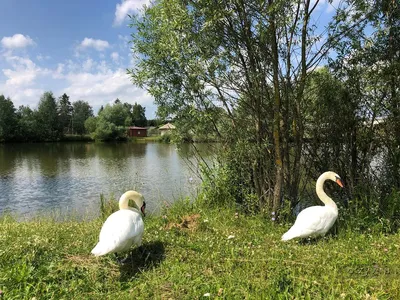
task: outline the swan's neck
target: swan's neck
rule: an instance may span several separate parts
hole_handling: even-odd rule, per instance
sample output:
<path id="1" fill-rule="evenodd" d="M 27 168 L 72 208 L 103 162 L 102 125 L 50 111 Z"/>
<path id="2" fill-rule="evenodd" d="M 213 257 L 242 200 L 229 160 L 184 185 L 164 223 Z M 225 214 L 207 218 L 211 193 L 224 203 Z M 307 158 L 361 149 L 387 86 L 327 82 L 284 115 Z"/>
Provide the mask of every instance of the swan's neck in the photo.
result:
<path id="1" fill-rule="evenodd" d="M 324 183 L 328 178 L 329 177 L 325 175 L 327 174 L 325 173 L 318 178 L 316 185 L 316 192 L 319 198 L 325 205 L 333 208 L 336 210 L 337 210 L 337 206 L 335 202 L 326 194 L 323 188 Z"/>
<path id="2" fill-rule="evenodd" d="M 119 202 L 119 209 L 137 209 L 135 208 L 129 207 L 129 200 L 132 199 L 137 207 L 138 194 L 135 192 L 126 192 L 120 197 Z"/>

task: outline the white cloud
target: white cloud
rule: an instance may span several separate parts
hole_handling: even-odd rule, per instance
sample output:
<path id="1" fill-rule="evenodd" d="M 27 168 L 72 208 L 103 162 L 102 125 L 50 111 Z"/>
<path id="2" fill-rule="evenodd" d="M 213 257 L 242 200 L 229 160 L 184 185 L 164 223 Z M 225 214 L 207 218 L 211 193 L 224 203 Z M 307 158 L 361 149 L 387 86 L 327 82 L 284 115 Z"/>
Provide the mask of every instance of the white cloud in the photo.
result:
<path id="1" fill-rule="evenodd" d="M 104 63 L 102 69 L 96 73 L 84 72 L 71 72 L 65 76 L 69 85 L 61 91 L 60 94 L 67 93 L 73 101 L 80 99 L 90 102 L 88 103 L 97 109 L 102 105 L 112 102 L 117 98 L 122 99 L 120 101 L 132 103 L 136 101 L 147 108 L 147 113 L 152 119 L 155 109 L 153 103 L 153 99 L 147 92 L 132 85 L 130 79 L 125 70 L 121 68 L 114 70 L 104 68 Z"/>
<path id="2" fill-rule="evenodd" d="M 137 102 L 146 107 L 146 114 L 148 118 L 154 118 L 156 109 L 153 103 L 153 99 L 146 91 L 134 86 L 126 72 L 125 68 L 121 67 L 116 67 L 109 55 L 107 61 L 93 58 L 89 58 L 85 60 L 75 59 L 70 59 L 58 64 L 51 69 L 45 68 L 42 64 L 46 61 L 40 61 L 35 64 L 30 58 L 17 56 L 7 52 L 0 56 L 5 64 L 0 72 L 4 79 L 0 75 L 0 91 L 11 98 L 16 108 L 20 105 L 28 105 L 33 108 L 37 107 L 40 97 L 44 91 L 52 90 L 56 98 L 66 92 L 70 97 L 71 101 L 83 100 L 88 102 L 93 108 L 96 113 L 100 106 L 112 102 L 117 98 L 124 102 L 132 103 Z M 118 57 L 121 61 L 121 56 L 119 53 Z"/>
<path id="3" fill-rule="evenodd" d="M 7 77 L 6 85 L 11 86 L 9 85 L 18 86 L 27 86 L 32 85 L 37 76 L 42 75 L 48 74 L 50 71 L 47 69 L 43 69 L 37 66 L 33 61 L 28 58 L 21 57 L 17 56 L 5 56 L 6 60 L 11 66 L 13 68 L 2 69 L 3 74 Z"/>
<path id="4" fill-rule="evenodd" d="M 136 11 L 140 10 L 143 6 L 144 5 L 149 5 L 151 1 L 147 0 L 122 0 L 122 2 L 117 4 L 115 13 L 114 26 L 118 26 L 122 24 L 126 18 L 128 14 L 131 14 Z"/>
<path id="5" fill-rule="evenodd" d="M 95 101 L 102 101 L 104 97 L 108 97 L 116 93 L 133 87 L 125 70 L 119 69 L 113 71 L 109 69 L 104 69 L 99 72 L 95 73 L 84 72 L 76 73 L 69 73 L 66 77 L 70 85 L 65 90 L 69 95 L 84 99 L 88 97 L 93 99 Z"/>
<path id="6" fill-rule="evenodd" d="M 28 46 L 35 45 L 34 41 L 28 36 L 25 36 L 21 34 L 15 34 L 11 37 L 4 37 L 1 39 L 1 43 L 4 48 L 12 49 L 19 48 L 24 48 Z"/>
<path id="7" fill-rule="evenodd" d="M 64 77 L 63 73 L 65 68 L 65 64 L 61 63 L 58 63 L 57 68 L 53 73 L 53 78 L 58 79 L 60 79 Z"/>
<path id="8" fill-rule="evenodd" d="M 27 88 L 27 89 L 21 91 L 21 94 L 26 97 L 33 98 L 37 101 L 44 92 L 44 90 L 40 89 Z"/>
<path id="9" fill-rule="evenodd" d="M 124 43 L 128 43 L 130 41 L 130 37 L 126 35 L 123 35 L 119 34 L 118 37 L 118 39 L 124 42 Z"/>
<path id="10" fill-rule="evenodd" d="M 10 97 L 14 104 L 14 107 L 18 108 L 20 105 L 24 105 L 29 106 L 32 108 L 36 106 L 38 104 L 40 97 L 44 92 L 44 90 L 35 88 L 23 88 L 15 86 L 11 86 L 3 85 L 0 82 L 0 89 L 4 95 L 4 96 L 9 97 Z"/>
<path id="11" fill-rule="evenodd" d="M 118 46 L 120 52 L 125 52 L 129 51 L 130 53 L 131 43 L 130 36 L 122 35 L 118 35 L 118 41 L 119 39 Z"/>
<path id="12" fill-rule="evenodd" d="M 111 57 L 113 61 L 117 63 L 119 60 L 119 54 L 116 52 L 112 52 L 114 53 L 111 53 L 110 57 Z"/>
<path id="13" fill-rule="evenodd" d="M 109 44 L 107 41 L 98 39 L 94 39 L 85 37 L 78 47 L 78 51 L 79 50 L 90 48 L 93 48 L 98 51 L 103 51 L 111 46 Z"/>
<path id="14" fill-rule="evenodd" d="M 93 60 L 90 58 L 88 59 L 84 62 L 82 66 L 83 68 L 83 70 L 88 71 L 92 68 L 93 64 Z"/>
<path id="15" fill-rule="evenodd" d="M 40 54 L 36 56 L 36 59 L 39 61 L 47 60 L 51 58 L 51 57 L 47 55 L 45 56 L 44 56 Z"/>
<path id="16" fill-rule="evenodd" d="M 15 108 L 21 105 L 26 105 L 33 106 L 37 105 L 40 96 L 45 91 L 37 86 L 37 80 L 40 78 L 44 78 L 53 72 L 48 69 L 37 66 L 30 58 L 11 55 L 10 51 L 3 54 L 4 61 L 7 63 L 7 67 L 1 70 L 5 77 L 5 81 L 0 81 L 0 89 L 4 95 L 9 96 L 14 103 Z"/>
<path id="17" fill-rule="evenodd" d="M 101 72 L 101 73 L 110 74 L 112 71 L 108 66 L 106 61 L 104 60 L 103 60 L 99 63 L 97 63 L 97 67 L 96 65 L 97 70 Z"/>

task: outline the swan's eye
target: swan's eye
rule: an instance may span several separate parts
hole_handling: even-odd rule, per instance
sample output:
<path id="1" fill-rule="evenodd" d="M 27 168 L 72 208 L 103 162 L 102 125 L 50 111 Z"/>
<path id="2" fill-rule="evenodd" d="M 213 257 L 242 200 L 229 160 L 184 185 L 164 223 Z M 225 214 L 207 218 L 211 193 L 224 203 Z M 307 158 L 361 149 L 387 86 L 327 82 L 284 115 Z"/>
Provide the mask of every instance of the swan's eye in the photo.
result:
<path id="1" fill-rule="evenodd" d="M 143 200 L 143 204 L 141 208 L 141 212 L 143 213 L 143 216 L 145 216 L 145 210 L 146 204 Z"/>

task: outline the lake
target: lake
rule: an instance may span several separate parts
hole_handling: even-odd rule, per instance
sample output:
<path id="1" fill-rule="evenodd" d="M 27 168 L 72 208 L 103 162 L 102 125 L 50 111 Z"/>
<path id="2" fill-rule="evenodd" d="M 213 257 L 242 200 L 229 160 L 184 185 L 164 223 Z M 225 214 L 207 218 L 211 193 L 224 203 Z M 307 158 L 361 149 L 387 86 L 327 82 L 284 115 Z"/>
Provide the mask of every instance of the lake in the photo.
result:
<path id="1" fill-rule="evenodd" d="M 152 213 L 159 212 L 165 203 L 171 203 L 180 198 L 188 196 L 192 198 L 196 195 L 201 180 L 196 173 L 198 164 L 194 156 L 190 145 L 183 145 L 178 149 L 176 145 L 157 143 L 86 143 L 77 142 L 71 143 L 4 144 L 0 144 L 0 214 L 7 212 L 23 217 L 30 217 L 38 214 L 56 211 L 62 215 L 95 216 L 99 213 L 100 194 L 103 194 L 107 199 L 113 195 L 116 200 L 127 190 L 133 189 L 142 193 L 146 201 L 146 211 Z M 200 144 L 198 148 L 205 150 L 209 148 L 207 144 Z"/>

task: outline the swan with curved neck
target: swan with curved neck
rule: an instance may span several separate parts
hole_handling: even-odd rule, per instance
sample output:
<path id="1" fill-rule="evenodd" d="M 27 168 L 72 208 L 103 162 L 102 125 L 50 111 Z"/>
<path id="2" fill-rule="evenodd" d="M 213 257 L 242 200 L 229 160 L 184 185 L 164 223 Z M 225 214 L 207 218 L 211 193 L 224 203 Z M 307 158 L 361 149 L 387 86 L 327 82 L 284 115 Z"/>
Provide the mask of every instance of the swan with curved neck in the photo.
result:
<path id="1" fill-rule="evenodd" d="M 139 212 L 138 210 L 139 208 L 144 217 L 145 215 L 145 203 L 141 194 L 135 191 L 127 191 L 120 197 L 119 202 L 119 209 L 128 209 Z M 129 200 L 133 199 L 131 200 L 133 200 L 136 207 L 133 208 L 129 206 Z"/>
<path id="2" fill-rule="evenodd" d="M 336 220 L 338 215 L 338 209 L 336 204 L 325 192 L 323 188 L 324 182 L 327 180 L 331 180 L 337 183 L 340 187 L 344 187 L 340 176 L 333 172 L 329 171 L 322 174 L 318 179 L 316 185 L 316 192 L 318 197 L 326 206 L 313 206 L 305 209 L 299 213 L 294 224 L 282 237 L 283 242 L 294 238 L 302 238 L 320 236 L 324 236 L 331 227 L 332 227 Z"/>
<path id="3" fill-rule="evenodd" d="M 119 198 L 119 210 L 109 216 L 104 223 L 100 232 L 98 244 L 93 248 L 94 249 L 90 252 L 96 256 L 104 255 L 110 253 L 114 253 L 126 251 L 133 245 L 140 246 L 142 242 L 142 238 L 144 230 L 144 224 L 142 219 L 142 215 L 145 216 L 145 203 L 142 195 L 135 191 L 127 191 Z M 135 207 L 129 207 L 129 200 L 134 200 Z"/>

